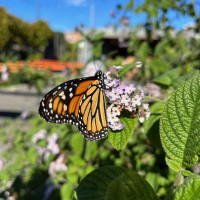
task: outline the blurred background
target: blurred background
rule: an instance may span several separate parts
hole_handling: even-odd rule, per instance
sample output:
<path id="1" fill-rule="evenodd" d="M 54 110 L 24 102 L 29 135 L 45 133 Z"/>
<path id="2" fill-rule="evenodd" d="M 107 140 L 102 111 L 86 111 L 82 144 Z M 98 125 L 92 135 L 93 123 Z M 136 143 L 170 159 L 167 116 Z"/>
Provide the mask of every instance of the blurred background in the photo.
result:
<path id="1" fill-rule="evenodd" d="M 155 97 L 165 94 L 172 90 L 171 85 L 173 78 L 190 73 L 199 68 L 200 51 L 200 2 L 189 0 L 136 0 L 22 0 L 0 0 L 0 199 L 38 199 L 77 199 L 74 189 L 82 178 L 91 171 L 100 166 L 112 165 L 124 166 L 137 171 L 151 184 L 161 199 L 165 197 L 173 183 L 174 174 L 165 166 L 164 155 L 159 139 L 158 130 L 154 130 L 154 136 L 145 134 L 144 127 L 139 126 L 124 151 L 116 151 L 108 141 L 102 142 L 86 142 L 76 128 L 69 125 L 62 125 L 58 126 L 45 123 L 37 114 L 39 103 L 43 95 L 57 85 L 72 78 L 93 75 L 99 69 L 107 71 L 110 66 L 130 64 L 138 61 L 142 62 L 142 67 L 129 70 L 123 80 L 135 83 L 142 86 L 146 94 Z"/>

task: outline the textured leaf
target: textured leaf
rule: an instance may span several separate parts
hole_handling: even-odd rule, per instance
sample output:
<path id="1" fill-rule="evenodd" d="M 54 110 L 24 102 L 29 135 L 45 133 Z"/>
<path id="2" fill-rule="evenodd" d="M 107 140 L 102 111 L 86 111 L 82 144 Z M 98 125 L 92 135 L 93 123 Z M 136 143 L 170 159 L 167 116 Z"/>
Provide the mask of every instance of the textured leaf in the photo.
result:
<path id="1" fill-rule="evenodd" d="M 188 176 L 195 175 L 193 173 L 187 170 L 181 170 L 181 172 L 184 176 Z"/>
<path id="2" fill-rule="evenodd" d="M 200 176 L 198 175 L 192 175 L 188 177 L 187 177 L 184 182 L 167 197 L 166 200 L 172 200 L 170 199 L 177 200 L 199 200 L 200 198 Z"/>
<path id="3" fill-rule="evenodd" d="M 136 65 L 136 63 L 133 63 L 129 64 L 123 65 L 121 69 L 119 69 L 118 74 L 118 78 L 125 74 L 127 71 L 135 67 Z"/>
<path id="4" fill-rule="evenodd" d="M 106 166 L 108 167 L 103 167 L 96 170 L 91 173 L 84 178 L 78 186 L 77 191 L 78 200 L 107 200 L 142 200 L 140 199 L 147 200 L 157 200 L 158 198 L 150 185 L 141 177 L 136 173 L 128 169 L 120 167 L 114 166 Z"/>
<path id="5" fill-rule="evenodd" d="M 123 117 L 121 118 L 120 119 L 121 123 L 126 125 L 125 126 L 124 129 L 120 131 L 111 131 L 109 128 L 108 140 L 113 146 L 115 149 L 119 150 L 123 149 L 128 142 L 135 128 L 137 122 L 137 118 L 133 118 Z"/>
<path id="6" fill-rule="evenodd" d="M 181 169 L 180 165 L 178 165 L 180 164 L 175 161 L 171 159 L 168 159 L 166 156 L 166 164 L 173 170 L 177 172 L 179 172 Z"/>
<path id="7" fill-rule="evenodd" d="M 160 131 L 161 141 L 168 158 L 172 159 L 175 162 L 182 168 L 194 166 L 198 159 L 198 155 L 200 152 L 200 91 L 200 78 L 199 73 L 192 78 L 180 86 L 172 95 L 165 106 L 161 119 L 160 126 Z"/>
<path id="8" fill-rule="evenodd" d="M 188 80 L 193 76 L 198 73 L 198 70 L 195 70 L 190 73 L 184 76 L 180 76 L 174 79 L 172 83 L 172 86 L 176 88 L 181 84 L 182 84 L 186 81 Z"/>

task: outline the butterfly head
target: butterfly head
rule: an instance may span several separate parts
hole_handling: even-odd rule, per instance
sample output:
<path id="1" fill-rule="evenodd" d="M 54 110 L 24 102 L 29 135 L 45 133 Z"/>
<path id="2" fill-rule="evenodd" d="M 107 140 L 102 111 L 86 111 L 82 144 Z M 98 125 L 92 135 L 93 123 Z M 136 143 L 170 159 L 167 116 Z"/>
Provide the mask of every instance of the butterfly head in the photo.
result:
<path id="1" fill-rule="evenodd" d="M 95 75 L 99 81 L 103 88 L 105 88 L 105 85 L 104 80 L 106 79 L 106 75 L 100 70 L 98 70 Z"/>

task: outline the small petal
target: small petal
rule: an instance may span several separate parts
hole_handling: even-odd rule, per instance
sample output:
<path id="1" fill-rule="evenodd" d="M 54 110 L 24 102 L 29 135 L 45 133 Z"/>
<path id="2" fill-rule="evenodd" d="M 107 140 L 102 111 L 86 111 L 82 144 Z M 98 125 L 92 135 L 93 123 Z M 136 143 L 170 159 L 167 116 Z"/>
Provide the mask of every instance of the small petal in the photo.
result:
<path id="1" fill-rule="evenodd" d="M 143 67 L 142 66 L 142 62 L 141 61 L 137 61 L 136 63 L 136 67 L 139 68 Z"/>

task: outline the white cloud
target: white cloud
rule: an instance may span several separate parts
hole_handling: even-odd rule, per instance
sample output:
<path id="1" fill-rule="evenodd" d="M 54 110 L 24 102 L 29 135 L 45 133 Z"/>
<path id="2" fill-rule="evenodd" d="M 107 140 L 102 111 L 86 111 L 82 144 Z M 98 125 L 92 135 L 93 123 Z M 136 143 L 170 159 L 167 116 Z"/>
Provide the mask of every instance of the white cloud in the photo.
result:
<path id="1" fill-rule="evenodd" d="M 66 0 L 66 2 L 68 5 L 77 6 L 85 6 L 86 4 L 86 0 Z"/>

